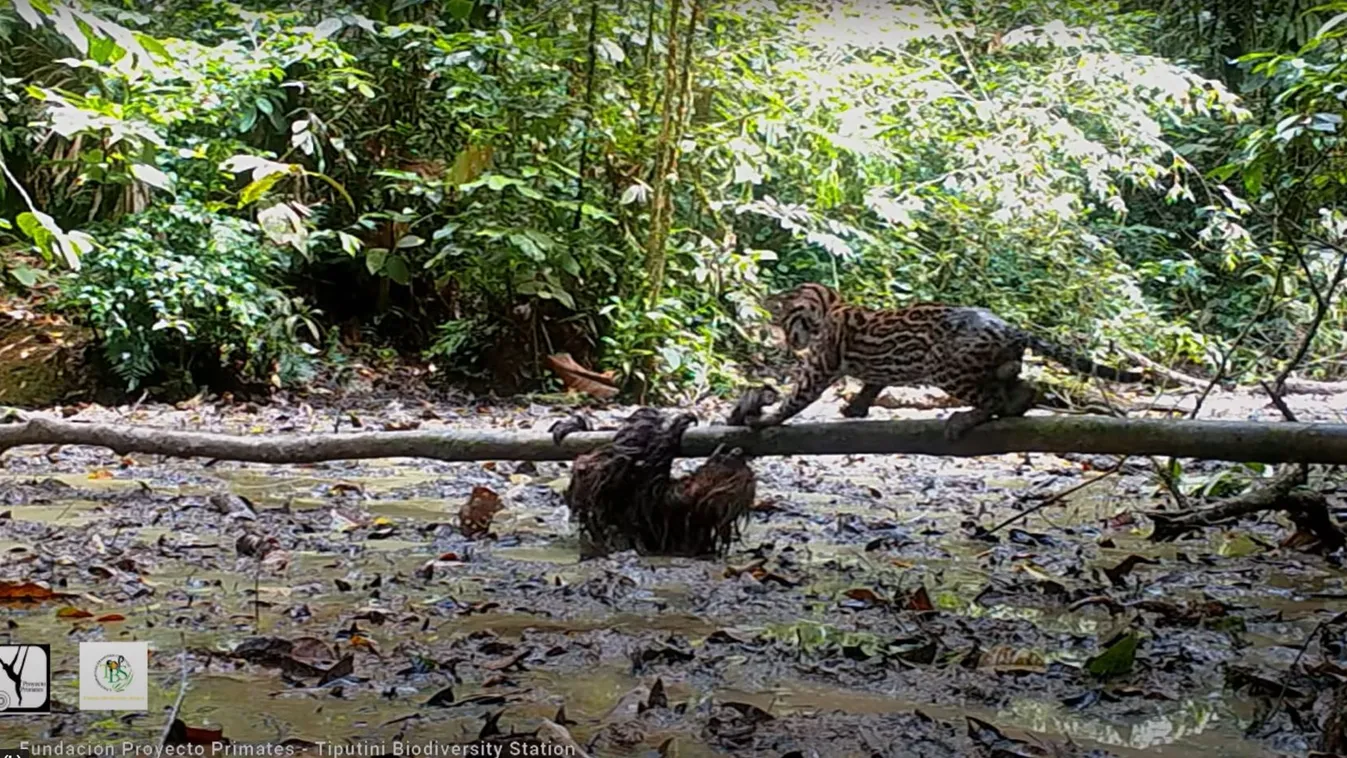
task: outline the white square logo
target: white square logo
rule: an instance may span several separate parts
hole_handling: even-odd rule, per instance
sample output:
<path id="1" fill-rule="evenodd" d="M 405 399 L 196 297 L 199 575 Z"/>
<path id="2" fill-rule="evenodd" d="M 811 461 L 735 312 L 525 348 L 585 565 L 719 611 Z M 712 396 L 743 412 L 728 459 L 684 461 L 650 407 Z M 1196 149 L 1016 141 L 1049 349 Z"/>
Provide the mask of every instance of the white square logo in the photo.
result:
<path id="1" fill-rule="evenodd" d="M 78 677 L 81 710 L 135 711 L 148 710 L 148 642 L 80 642 L 80 668 Z"/>

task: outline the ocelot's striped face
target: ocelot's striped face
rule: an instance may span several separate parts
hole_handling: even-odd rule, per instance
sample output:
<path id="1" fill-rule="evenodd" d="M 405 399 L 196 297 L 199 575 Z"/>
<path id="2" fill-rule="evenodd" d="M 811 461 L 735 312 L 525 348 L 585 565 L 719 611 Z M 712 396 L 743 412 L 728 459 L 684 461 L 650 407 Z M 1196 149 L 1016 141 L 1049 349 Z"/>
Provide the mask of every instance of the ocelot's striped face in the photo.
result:
<path id="1" fill-rule="evenodd" d="M 770 297 L 764 305 L 772 317 L 774 325 L 782 330 L 787 344 L 792 350 L 798 351 L 806 349 L 823 328 L 828 311 L 841 300 L 832 289 L 816 283 L 806 283 L 786 292 Z"/>

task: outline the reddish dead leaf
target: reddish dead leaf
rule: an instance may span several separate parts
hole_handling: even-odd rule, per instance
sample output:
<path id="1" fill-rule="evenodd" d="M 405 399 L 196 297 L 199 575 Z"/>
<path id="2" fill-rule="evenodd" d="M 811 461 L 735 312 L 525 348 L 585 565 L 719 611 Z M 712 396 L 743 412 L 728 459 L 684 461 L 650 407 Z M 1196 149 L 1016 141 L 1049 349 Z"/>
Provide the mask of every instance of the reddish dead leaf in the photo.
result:
<path id="1" fill-rule="evenodd" d="M 1130 554 L 1116 566 L 1111 568 L 1104 568 L 1103 572 L 1114 586 L 1119 587 L 1125 586 L 1124 580 L 1138 565 L 1145 564 L 1155 565 L 1161 563 L 1157 560 L 1134 554 Z"/>
<path id="2" fill-rule="evenodd" d="M 1125 511 L 1114 516 L 1106 521 L 1107 526 L 1112 529 L 1119 529 L 1136 524 L 1136 517 L 1129 511 Z"/>
<path id="3" fill-rule="evenodd" d="M 601 373 L 582 367 L 567 353 L 560 353 L 546 357 L 549 367 L 559 375 L 567 389 L 587 394 L 597 399 L 604 400 L 610 399 L 618 394 L 618 390 L 613 379 L 611 372 Z"/>
<path id="4" fill-rule="evenodd" d="M 268 552 L 261 562 L 262 566 L 275 573 L 283 572 L 288 566 L 291 559 L 291 552 L 281 549 L 277 549 Z"/>
<path id="5" fill-rule="evenodd" d="M 363 494 L 363 487 L 359 484 L 344 482 L 339 482 L 329 487 L 329 494 L 333 495 L 350 493 L 359 494 Z"/>
<path id="6" fill-rule="evenodd" d="M 526 649 L 512 655 L 487 663 L 483 664 L 482 668 L 494 671 L 506 671 L 513 667 L 517 666 L 531 653 L 531 649 Z"/>
<path id="7" fill-rule="evenodd" d="M 725 568 L 724 573 L 725 578 L 736 578 L 742 574 L 755 572 L 761 569 L 766 564 L 766 559 L 762 558 L 758 558 L 746 564 L 740 565 L 730 565 Z"/>
<path id="8" fill-rule="evenodd" d="M 29 601 L 43 601 L 52 599 L 70 597 L 70 594 L 53 592 L 50 588 L 40 583 L 25 581 L 14 582 L 6 581 L 0 581 L 0 600 Z"/>
<path id="9" fill-rule="evenodd" d="M 368 651 L 377 655 L 379 654 L 375 643 L 369 638 L 359 635 L 353 635 L 349 641 L 351 647 Z"/>
<path id="10" fill-rule="evenodd" d="M 131 456 L 125 456 L 121 458 L 119 463 L 122 468 L 130 468 L 136 466 L 136 462 Z"/>
<path id="11" fill-rule="evenodd" d="M 493 516 L 504 508 L 499 495 L 487 487 L 477 486 L 473 490 L 468 500 L 461 506 L 459 516 L 461 533 L 469 539 L 475 539 L 489 533 Z"/>
<path id="12" fill-rule="evenodd" d="M 801 580 L 789 577 L 758 567 L 750 572 L 752 576 L 761 583 L 765 584 L 772 581 L 785 587 L 794 587 L 800 584 Z"/>
<path id="13" fill-rule="evenodd" d="M 886 604 L 888 601 L 869 588 L 853 588 L 844 593 L 847 598 L 861 602 L 878 605 Z"/>
<path id="14" fill-rule="evenodd" d="M 59 608 L 56 614 L 58 618 L 73 619 L 91 618 L 94 614 L 86 610 L 80 609 L 70 606 Z"/>
<path id="15" fill-rule="evenodd" d="M 934 607 L 924 586 L 919 588 L 908 596 L 907 603 L 908 610 L 919 611 L 933 611 Z"/>
<path id="16" fill-rule="evenodd" d="M 166 746 L 180 746 L 184 745 L 205 746 L 220 744 L 223 740 L 223 729 L 219 727 L 194 727 L 188 726 L 180 719 L 175 719 L 163 741 Z"/>
<path id="17" fill-rule="evenodd" d="M 120 614 L 112 613 L 114 614 L 107 614 L 94 619 L 98 623 L 109 623 L 122 621 L 126 620 L 124 616 Z"/>
<path id="18" fill-rule="evenodd" d="M 762 513 L 776 513 L 785 510 L 775 499 L 766 499 L 755 502 L 751 507 L 752 511 Z"/>

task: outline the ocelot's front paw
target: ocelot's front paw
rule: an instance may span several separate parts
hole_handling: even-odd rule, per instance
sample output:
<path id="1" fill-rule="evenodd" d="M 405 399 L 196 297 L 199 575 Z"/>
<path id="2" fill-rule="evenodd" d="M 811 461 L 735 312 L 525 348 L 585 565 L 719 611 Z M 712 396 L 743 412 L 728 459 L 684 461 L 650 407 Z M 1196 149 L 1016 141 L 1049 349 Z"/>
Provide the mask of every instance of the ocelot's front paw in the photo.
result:
<path id="1" fill-rule="evenodd" d="M 974 412 L 962 411 L 953 414 L 947 419 L 944 429 L 944 436 L 947 441 L 957 441 L 966 435 L 969 431 L 983 421 Z"/>
<path id="2" fill-rule="evenodd" d="M 841 408 L 841 416 L 848 418 L 864 418 L 868 417 L 871 406 L 869 403 L 858 403 L 854 401 Z"/>
<path id="3" fill-rule="evenodd" d="M 745 425 L 755 431 L 766 428 L 781 425 L 782 420 L 775 416 L 769 415 L 767 416 L 752 417 L 745 420 Z"/>

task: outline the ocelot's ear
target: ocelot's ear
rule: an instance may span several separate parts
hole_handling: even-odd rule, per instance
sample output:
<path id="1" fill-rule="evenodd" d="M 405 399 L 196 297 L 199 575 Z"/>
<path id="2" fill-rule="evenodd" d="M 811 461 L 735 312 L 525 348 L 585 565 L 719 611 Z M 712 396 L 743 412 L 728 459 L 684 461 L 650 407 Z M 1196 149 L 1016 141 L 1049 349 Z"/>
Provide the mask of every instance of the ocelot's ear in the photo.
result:
<path id="1" fill-rule="evenodd" d="M 762 301 L 762 306 L 774 320 L 780 317 L 785 311 L 795 292 L 792 291 L 771 294 Z"/>

